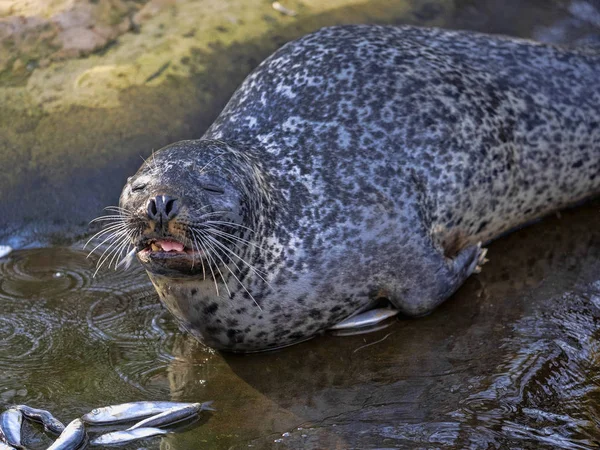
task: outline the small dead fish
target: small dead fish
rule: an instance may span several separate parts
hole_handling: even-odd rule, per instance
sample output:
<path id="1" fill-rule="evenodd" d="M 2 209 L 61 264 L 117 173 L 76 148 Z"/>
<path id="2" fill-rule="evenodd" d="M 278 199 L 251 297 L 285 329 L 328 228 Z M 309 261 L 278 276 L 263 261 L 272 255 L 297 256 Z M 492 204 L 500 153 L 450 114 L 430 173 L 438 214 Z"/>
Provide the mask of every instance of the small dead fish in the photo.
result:
<path id="1" fill-rule="evenodd" d="M 134 430 L 117 431 L 104 434 L 94 439 L 89 443 L 92 445 L 112 445 L 121 444 L 136 440 L 158 435 L 163 435 L 168 433 L 168 431 L 157 428 L 147 428 L 138 428 Z"/>
<path id="2" fill-rule="evenodd" d="M 193 403 L 169 402 L 162 401 L 154 402 L 143 401 L 141 402 L 133 402 L 99 408 L 97 408 L 82 416 L 82 420 L 87 423 L 94 424 L 112 424 L 126 422 L 143 419 L 157 414 L 174 407 L 183 407 L 193 405 Z"/>
<path id="3" fill-rule="evenodd" d="M 212 401 L 201 403 L 195 403 L 188 406 L 171 408 L 156 415 L 150 417 L 137 423 L 128 429 L 128 431 L 141 428 L 154 427 L 158 427 L 175 423 L 190 418 L 204 410 L 213 411 L 215 410 L 211 407 Z"/>
<path id="4" fill-rule="evenodd" d="M 45 410 L 33 408 L 26 405 L 18 405 L 14 408 L 18 410 L 26 417 L 31 420 L 42 423 L 46 431 L 59 435 L 63 432 L 65 428 L 64 424 L 57 419 L 49 412 Z"/>
<path id="5" fill-rule="evenodd" d="M 81 419 L 76 419 L 67 425 L 67 426 L 57 439 L 47 450 L 74 450 L 80 448 L 86 439 L 85 425 Z"/>
<path id="6" fill-rule="evenodd" d="M 377 308 L 379 309 L 374 309 L 358 314 L 343 321 L 329 328 L 329 330 L 341 330 L 353 328 L 358 328 L 375 325 L 384 320 L 399 314 L 398 310 L 390 308 Z"/>
<path id="7" fill-rule="evenodd" d="M 2 413 L 0 416 L 0 438 L 9 445 L 15 447 L 21 447 L 21 436 L 22 416 L 21 412 L 14 408 L 10 408 Z"/>

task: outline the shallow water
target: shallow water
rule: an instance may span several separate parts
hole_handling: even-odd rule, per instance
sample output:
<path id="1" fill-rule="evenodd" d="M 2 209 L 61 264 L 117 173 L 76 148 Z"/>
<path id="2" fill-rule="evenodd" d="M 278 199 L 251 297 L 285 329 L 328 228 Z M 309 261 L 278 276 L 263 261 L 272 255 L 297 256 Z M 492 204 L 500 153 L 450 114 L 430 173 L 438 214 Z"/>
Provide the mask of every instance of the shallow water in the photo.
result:
<path id="1" fill-rule="evenodd" d="M 216 413 L 204 415 L 202 422 L 184 432 L 145 441 L 143 448 L 186 449 L 209 448 L 358 448 L 419 446 L 425 448 L 596 448 L 600 442 L 600 299 L 600 202 L 595 202 L 548 219 L 494 242 L 489 248 L 490 261 L 480 275 L 471 277 L 455 296 L 429 316 L 418 320 L 399 319 L 388 328 L 373 334 L 349 337 L 324 336 L 278 352 L 246 356 L 217 354 L 181 332 L 159 303 L 144 273 L 137 267 L 125 272 L 105 270 L 92 279 L 95 261 L 79 250 L 62 248 L 16 251 L 0 262 L 0 408 L 19 402 L 51 410 L 65 422 L 96 407 L 125 401 L 150 400 L 215 401 Z M 43 448 L 50 442 L 37 427 L 27 426 L 26 435 L 31 449 Z M 141 448 L 138 443 L 123 448 Z"/>
<path id="2" fill-rule="evenodd" d="M 144 272 L 136 266 L 127 271 L 102 270 L 94 278 L 96 255 L 88 259 L 79 246 L 16 251 L 0 261 L 0 410 L 17 402 L 48 409 L 65 423 L 99 406 L 139 400 L 215 401 L 216 413 L 203 415 L 199 423 L 178 433 L 118 448 L 130 449 L 329 448 L 554 448 L 577 449 L 597 448 L 600 444 L 600 201 L 549 218 L 494 242 L 489 248 L 489 261 L 480 275 L 471 277 L 458 293 L 430 316 L 416 320 L 398 319 L 388 328 L 372 334 L 349 337 L 324 336 L 277 352 L 245 356 L 220 354 L 202 346 L 181 331 L 161 305 Z M 559 42 L 573 42 L 600 26 L 573 5 L 587 2 L 535 1 L 523 2 L 465 1 L 458 2 L 446 26 L 515 34 Z M 26 444 L 34 449 L 46 448 L 51 441 L 37 425 L 25 424 Z M 433 8 L 422 8 L 421 14 L 436 14 Z"/>

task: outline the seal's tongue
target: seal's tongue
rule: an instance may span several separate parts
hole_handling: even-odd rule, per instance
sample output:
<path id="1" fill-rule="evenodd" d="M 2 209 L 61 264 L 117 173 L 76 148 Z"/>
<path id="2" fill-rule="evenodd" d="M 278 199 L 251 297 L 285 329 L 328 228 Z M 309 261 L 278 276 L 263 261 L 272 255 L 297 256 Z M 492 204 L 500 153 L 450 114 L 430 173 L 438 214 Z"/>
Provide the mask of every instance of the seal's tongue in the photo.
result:
<path id="1" fill-rule="evenodd" d="M 184 249 L 184 245 L 178 242 L 174 241 L 161 240 L 156 242 L 157 245 L 161 247 L 163 251 L 169 252 L 171 251 L 182 252 Z"/>

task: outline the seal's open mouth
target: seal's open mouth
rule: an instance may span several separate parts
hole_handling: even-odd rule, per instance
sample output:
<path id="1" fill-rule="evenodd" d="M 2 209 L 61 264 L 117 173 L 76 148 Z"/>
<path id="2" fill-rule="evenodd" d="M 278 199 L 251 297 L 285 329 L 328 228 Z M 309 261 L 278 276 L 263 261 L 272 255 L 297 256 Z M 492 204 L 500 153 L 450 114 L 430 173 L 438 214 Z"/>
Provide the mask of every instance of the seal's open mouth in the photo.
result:
<path id="1" fill-rule="evenodd" d="M 186 275 L 192 274 L 202 270 L 201 260 L 204 256 L 203 252 L 187 246 L 182 242 L 172 238 L 166 239 L 153 239 L 147 240 L 140 245 L 141 249 L 138 252 L 138 257 L 148 271 L 159 274 L 172 275 L 176 273 L 180 273 Z"/>
<path id="2" fill-rule="evenodd" d="M 172 240 L 155 240 L 149 242 L 145 250 L 153 252 L 165 252 L 169 253 L 176 252 L 174 253 L 188 252 L 192 250 L 188 249 L 186 250 L 185 245 L 180 242 Z"/>

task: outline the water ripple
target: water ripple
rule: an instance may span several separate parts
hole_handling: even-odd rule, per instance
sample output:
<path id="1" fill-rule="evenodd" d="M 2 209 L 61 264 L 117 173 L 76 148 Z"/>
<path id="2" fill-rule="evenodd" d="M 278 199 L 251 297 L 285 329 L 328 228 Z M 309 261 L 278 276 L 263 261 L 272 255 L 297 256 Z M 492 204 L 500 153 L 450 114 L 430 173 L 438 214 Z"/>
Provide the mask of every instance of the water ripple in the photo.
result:
<path id="1" fill-rule="evenodd" d="M 600 310 L 586 292 L 593 291 L 593 287 L 582 287 L 582 292 L 572 292 L 549 300 L 546 308 L 517 322 L 510 338 L 505 339 L 506 359 L 497 366 L 493 378 L 480 383 L 480 387 L 461 402 L 461 408 L 451 414 L 462 422 L 469 442 L 500 441 L 519 442 L 523 445 L 550 446 L 567 449 L 583 449 L 598 448 L 595 439 L 598 424 L 590 419 L 599 390 L 598 384 L 591 381 L 597 378 L 596 369 L 600 353 L 600 345 L 597 332 L 600 318 Z"/>
<path id="2" fill-rule="evenodd" d="M 41 297 L 51 297 L 83 289 L 89 285 L 91 280 L 91 263 L 85 259 L 85 254 L 62 249 L 38 249 L 34 250 L 13 252 L 0 266 L 0 298 L 7 299 Z"/>
<path id="3" fill-rule="evenodd" d="M 18 363 L 23 368 L 32 369 L 42 367 L 45 362 L 44 356 L 52 350 L 54 344 L 53 339 L 53 330 L 60 326 L 60 320 L 50 315 L 42 309 L 34 307 L 30 309 L 13 312 L 4 312 L 0 318 L 0 365 L 4 368 Z"/>
<path id="4" fill-rule="evenodd" d="M 172 353 L 174 340 L 181 335 L 176 324 L 159 302 L 146 275 L 138 265 L 127 271 L 100 270 L 94 278 L 95 256 L 86 259 L 86 253 L 63 248 L 15 251 L 0 262 L 0 365 L 3 369 L 0 375 L 0 403 L 7 403 L 37 395 L 41 400 L 70 393 L 71 400 L 90 395 L 97 397 L 117 396 L 119 401 L 128 395 L 138 399 L 140 391 L 162 398 L 169 391 L 168 368 L 174 357 Z M 24 384 L 35 391 L 30 393 L 23 389 Z"/>

